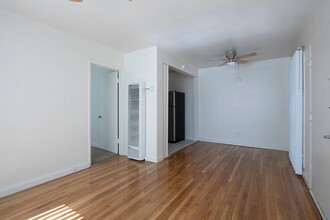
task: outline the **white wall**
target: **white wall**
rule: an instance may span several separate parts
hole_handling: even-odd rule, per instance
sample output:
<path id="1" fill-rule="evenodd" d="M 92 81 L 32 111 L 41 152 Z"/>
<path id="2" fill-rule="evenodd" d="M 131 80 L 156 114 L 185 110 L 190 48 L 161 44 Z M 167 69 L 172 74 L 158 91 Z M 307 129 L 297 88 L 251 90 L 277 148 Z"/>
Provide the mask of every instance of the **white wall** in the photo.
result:
<path id="1" fill-rule="evenodd" d="M 125 77 L 125 84 L 126 86 L 131 83 L 142 82 L 146 82 L 146 87 L 152 87 L 153 91 L 147 91 L 146 96 L 146 161 L 159 162 L 164 158 L 164 79 L 163 64 L 165 63 L 181 70 L 183 64 L 185 67 L 185 72 L 194 76 L 198 74 L 198 69 L 186 63 L 181 61 L 175 57 L 157 47 L 152 47 L 129 53 L 124 55 Z M 125 88 L 126 94 L 126 101 L 127 99 L 127 88 Z M 127 107 L 126 109 L 126 115 L 127 113 Z"/>
<path id="2" fill-rule="evenodd" d="M 0 197 L 57 177 L 88 167 L 90 163 L 90 153 L 88 124 L 89 112 L 89 60 L 94 60 L 118 68 L 123 68 L 123 56 L 119 53 L 66 33 L 23 17 L 4 11 L 0 10 L 0 91 L 1 95 L 0 110 Z"/>
<path id="3" fill-rule="evenodd" d="M 325 219 L 330 219 L 330 177 L 328 174 L 330 167 L 330 155 L 329 140 L 324 139 L 323 136 L 330 133 L 329 118 L 329 98 L 330 94 L 329 87 L 329 63 L 328 59 L 330 55 L 330 45 L 329 41 L 330 37 L 330 1 L 326 0 L 321 0 L 317 12 L 309 21 L 306 25 L 305 29 L 298 43 L 299 46 L 304 45 L 307 49 L 307 55 L 311 55 L 312 60 L 311 77 L 307 76 L 305 77 L 307 89 L 306 92 L 310 91 L 312 93 L 306 95 L 307 99 L 305 100 L 306 104 L 305 111 L 306 124 L 305 135 L 310 135 L 307 129 L 311 128 L 311 135 L 305 138 L 305 148 L 306 167 L 303 174 L 308 181 L 311 175 L 311 192 L 320 208 Z M 312 121 L 308 121 L 310 112 L 312 116 Z M 310 72 L 308 69 L 307 74 Z"/>
<path id="4" fill-rule="evenodd" d="M 114 153 L 118 153 L 118 141 L 117 143 L 118 136 L 117 101 L 117 72 L 113 70 L 92 64 L 91 67 L 91 145 Z"/>
<path id="5" fill-rule="evenodd" d="M 330 218 L 330 178 L 329 174 L 330 164 L 330 140 L 322 138 L 325 135 L 330 135 L 330 112 L 329 108 L 330 88 L 330 82 L 329 80 L 330 76 L 329 67 L 330 47 L 329 38 L 330 40 L 330 22 L 329 20 L 326 27 L 319 36 L 312 44 L 312 58 L 313 62 L 312 71 L 312 114 L 313 118 L 312 131 L 312 190 L 327 218 Z"/>
<path id="6" fill-rule="evenodd" d="M 288 150 L 289 142 L 289 58 L 276 59 L 256 62 L 240 65 L 240 72 L 241 82 L 236 82 L 237 72 L 235 68 L 227 66 L 200 70 L 200 139 L 206 141 L 265 148 Z"/>
<path id="7" fill-rule="evenodd" d="M 170 70 L 169 75 L 169 91 L 176 91 L 185 93 L 185 138 L 190 140 L 194 139 L 194 78 L 190 76 L 185 75 L 181 73 L 176 72 L 172 70 Z"/>
<path id="8" fill-rule="evenodd" d="M 157 47 L 152 47 L 145 49 L 125 54 L 124 56 L 125 76 L 126 94 L 125 98 L 127 101 L 127 89 L 129 84 L 134 83 L 145 82 L 147 87 L 152 87 L 154 91 L 147 91 L 146 94 L 146 161 L 156 162 L 160 159 L 157 156 Z M 127 147 L 127 139 L 125 144 Z M 127 108 L 126 113 L 127 115 Z"/>

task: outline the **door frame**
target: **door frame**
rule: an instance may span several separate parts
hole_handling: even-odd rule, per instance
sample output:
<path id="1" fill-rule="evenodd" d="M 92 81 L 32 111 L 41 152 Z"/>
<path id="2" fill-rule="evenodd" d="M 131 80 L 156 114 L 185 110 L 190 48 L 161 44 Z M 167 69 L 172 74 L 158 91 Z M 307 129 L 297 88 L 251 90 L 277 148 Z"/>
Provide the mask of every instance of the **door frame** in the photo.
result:
<path id="1" fill-rule="evenodd" d="M 92 75 L 91 67 L 92 69 L 92 64 L 109 69 L 116 71 L 117 71 L 118 75 L 118 80 L 117 82 L 119 95 L 117 94 L 118 111 L 117 120 L 118 120 L 117 135 L 119 136 L 118 141 L 118 154 L 121 155 L 126 155 L 127 151 L 125 147 L 124 148 L 125 134 L 125 114 L 121 113 L 122 111 L 123 113 L 125 108 L 124 103 L 124 70 L 120 68 L 113 66 L 110 64 L 90 59 L 88 62 L 88 123 L 88 148 L 87 146 L 88 152 L 88 163 L 90 167 L 91 165 L 91 79 Z"/>
<path id="2" fill-rule="evenodd" d="M 163 97 L 163 111 L 164 115 L 163 120 L 164 129 L 163 134 L 164 139 L 163 142 L 164 149 L 163 150 L 164 155 L 164 159 L 168 157 L 169 156 L 168 151 L 168 103 L 169 83 L 169 75 L 170 69 L 171 69 L 179 73 L 192 78 L 194 79 L 197 77 L 187 72 L 183 71 L 168 64 L 164 63 L 163 64 L 163 83 L 164 81 L 163 88 L 164 92 Z M 195 84 L 193 81 L 193 87 L 194 87 L 192 96 L 193 95 L 194 97 L 195 89 Z M 193 109 L 194 113 L 193 112 L 194 117 L 194 121 L 195 119 L 195 109 Z M 195 106 L 195 100 L 192 101 L 194 102 L 193 106 Z M 194 127 L 195 125 L 195 121 L 193 123 Z M 195 129 L 192 130 L 195 132 Z"/>
<path id="3" fill-rule="evenodd" d="M 312 128 L 313 124 L 312 119 L 312 46 L 310 45 L 307 47 L 305 47 L 304 60 L 304 78 L 309 80 L 304 81 L 305 85 L 304 88 L 308 87 L 309 89 L 308 95 L 306 98 L 307 93 L 306 89 L 304 89 L 304 144 L 304 159 L 303 164 L 304 162 L 303 177 L 309 189 L 313 188 L 312 187 L 312 155 L 313 151 L 312 140 Z M 309 129 L 306 129 L 306 124 L 308 123 L 309 125 Z M 306 151 L 306 149 L 308 146 L 310 150 Z M 307 144 L 307 136 L 309 140 Z M 307 156 L 306 152 L 310 152 Z M 308 97 L 308 102 L 306 102 L 307 98 Z M 308 85 L 306 83 L 308 82 Z M 305 162 L 308 161 L 308 163 Z"/>
<path id="4" fill-rule="evenodd" d="M 163 63 L 163 68 L 164 86 L 164 98 L 163 96 L 164 104 L 163 102 L 164 108 L 163 110 L 164 114 L 163 120 L 164 126 L 164 145 L 163 143 L 164 149 L 164 159 L 168 157 L 169 156 L 168 153 L 168 101 L 169 83 L 169 65 L 165 63 Z"/>

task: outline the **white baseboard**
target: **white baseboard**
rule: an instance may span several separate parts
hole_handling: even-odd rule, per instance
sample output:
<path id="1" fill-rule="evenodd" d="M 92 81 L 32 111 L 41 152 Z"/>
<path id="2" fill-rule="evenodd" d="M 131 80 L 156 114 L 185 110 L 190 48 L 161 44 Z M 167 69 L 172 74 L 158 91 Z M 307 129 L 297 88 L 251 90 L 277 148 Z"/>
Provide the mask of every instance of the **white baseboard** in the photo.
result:
<path id="1" fill-rule="evenodd" d="M 283 151 L 287 151 L 290 149 L 287 147 L 270 145 L 266 145 L 262 144 L 262 145 L 254 143 L 243 142 L 231 140 L 218 139 L 208 138 L 202 138 L 204 137 L 200 138 L 200 141 L 215 143 L 226 144 L 239 146 L 248 147 L 259 148 L 264 149 L 279 150 Z"/>
<path id="2" fill-rule="evenodd" d="M 156 163 L 157 163 L 163 160 L 165 158 L 161 157 L 152 157 L 146 156 L 145 161 Z"/>
<path id="3" fill-rule="evenodd" d="M 95 147 L 99 147 L 100 145 L 97 143 L 91 143 L 91 146 Z"/>
<path id="4" fill-rule="evenodd" d="M 309 190 L 311 189 L 310 183 L 310 179 L 309 178 L 306 174 L 307 173 L 303 172 L 302 176 Z"/>
<path id="5" fill-rule="evenodd" d="M 122 156 L 127 156 L 127 152 L 121 151 L 119 151 L 119 155 Z"/>
<path id="6" fill-rule="evenodd" d="M 327 216 L 326 218 L 325 214 L 320 206 L 320 205 L 317 200 L 312 191 L 310 189 L 309 191 L 319 211 L 321 215 L 324 220 L 327 220 Z"/>
<path id="7" fill-rule="evenodd" d="M 47 175 L 42 177 L 38 178 L 22 183 L 12 186 L 2 189 L 0 189 L 0 198 L 4 197 L 23 190 L 39 185 L 43 183 L 48 182 L 61 177 L 80 171 L 89 167 L 90 167 L 90 163 L 85 163 L 76 166 L 59 171 Z"/>

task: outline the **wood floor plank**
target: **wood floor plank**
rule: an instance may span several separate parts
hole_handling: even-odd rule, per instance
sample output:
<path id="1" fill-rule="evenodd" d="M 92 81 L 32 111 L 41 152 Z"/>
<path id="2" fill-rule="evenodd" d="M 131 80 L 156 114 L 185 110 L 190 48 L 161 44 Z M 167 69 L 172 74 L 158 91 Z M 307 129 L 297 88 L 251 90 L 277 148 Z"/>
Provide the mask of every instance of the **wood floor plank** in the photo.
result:
<path id="1" fill-rule="evenodd" d="M 82 218 L 87 219 L 227 219 L 300 219 L 322 219 L 302 178 L 294 174 L 286 152 L 203 142 L 199 142 L 176 153 L 158 164 L 130 160 L 125 157 L 119 156 L 94 165 L 90 168 L 85 170 L 0 199 L 0 219 L 27 219 L 60 206 L 64 213 L 47 213 L 42 216 L 61 214 L 62 220 L 77 215 L 74 219 Z"/>

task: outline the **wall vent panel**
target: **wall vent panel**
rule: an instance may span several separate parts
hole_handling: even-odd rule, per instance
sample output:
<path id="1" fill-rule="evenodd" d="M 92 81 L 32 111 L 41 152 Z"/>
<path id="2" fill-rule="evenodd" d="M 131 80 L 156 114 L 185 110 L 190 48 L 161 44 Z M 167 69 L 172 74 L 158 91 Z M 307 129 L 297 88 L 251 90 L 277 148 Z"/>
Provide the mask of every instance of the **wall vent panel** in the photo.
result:
<path id="1" fill-rule="evenodd" d="M 146 128 L 145 127 L 145 83 L 139 83 L 137 84 L 130 84 L 128 87 L 128 157 L 132 159 L 139 160 L 145 160 L 145 133 Z"/>

